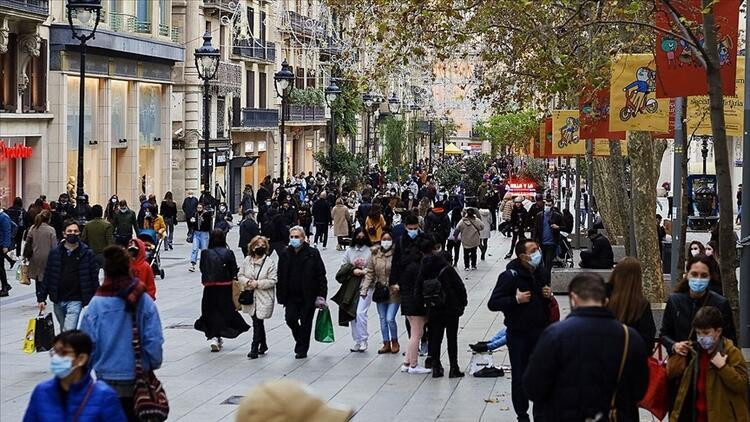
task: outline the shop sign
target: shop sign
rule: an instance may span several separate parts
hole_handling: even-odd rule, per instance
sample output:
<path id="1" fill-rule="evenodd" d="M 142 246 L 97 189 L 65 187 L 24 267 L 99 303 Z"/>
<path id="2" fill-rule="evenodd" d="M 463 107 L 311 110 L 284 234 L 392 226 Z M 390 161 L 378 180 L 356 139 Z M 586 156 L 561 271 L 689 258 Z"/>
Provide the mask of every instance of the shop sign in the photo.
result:
<path id="1" fill-rule="evenodd" d="M 4 141 L 0 141 L 0 159 L 30 158 L 31 158 L 33 152 L 31 147 L 24 146 L 19 144 L 12 146 L 8 146 Z"/>
<path id="2" fill-rule="evenodd" d="M 516 194 L 532 194 L 536 193 L 537 186 L 535 182 L 528 180 L 522 179 L 518 179 L 510 178 L 507 186 L 509 192 Z"/>

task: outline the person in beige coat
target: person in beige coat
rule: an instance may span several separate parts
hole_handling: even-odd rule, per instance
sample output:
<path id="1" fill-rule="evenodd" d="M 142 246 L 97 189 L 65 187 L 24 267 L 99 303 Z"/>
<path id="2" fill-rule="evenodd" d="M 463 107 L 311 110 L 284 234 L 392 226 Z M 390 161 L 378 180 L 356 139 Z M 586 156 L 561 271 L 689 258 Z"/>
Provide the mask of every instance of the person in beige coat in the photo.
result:
<path id="1" fill-rule="evenodd" d="M 514 200 L 511 193 L 506 193 L 503 199 L 500 209 L 501 213 L 501 217 L 503 221 L 499 227 L 498 230 L 507 237 L 511 231 L 510 226 L 511 215 L 513 208 Z"/>
<path id="2" fill-rule="evenodd" d="M 238 280 L 245 290 L 253 291 L 253 303 L 248 305 L 242 305 L 243 312 L 251 315 L 253 326 L 253 338 L 250 351 L 247 356 L 251 359 L 255 359 L 264 354 L 268 349 L 263 321 L 272 317 L 275 299 L 275 288 L 277 281 L 277 268 L 278 260 L 275 253 L 269 256 L 270 249 L 268 241 L 264 236 L 255 236 L 248 245 L 248 255 L 241 263 L 238 274 Z"/>
<path id="3" fill-rule="evenodd" d="M 51 218 L 51 214 L 49 210 L 43 210 L 35 217 L 35 223 L 28 232 L 23 253 L 24 258 L 29 260 L 28 273 L 31 280 L 42 282 L 50 250 L 55 247 L 58 243 L 55 230 L 49 223 Z"/>
<path id="4" fill-rule="evenodd" d="M 477 249 L 481 242 L 481 233 L 484 228 L 484 225 L 477 215 L 476 209 L 472 208 L 467 208 L 464 216 L 461 221 L 457 224 L 455 231 L 460 233 L 461 241 L 464 251 L 464 258 L 465 270 L 469 270 L 471 263 L 471 269 L 476 269 L 477 257 Z"/>
<path id="5" fill-rule="evenodd" d="M 400 350 L 398 339 L 396 316 L 400 306 L 400 297 L 398 291 L 390 288 L 389 281 L 394 248 L 392 235 L 387 231 L 382 234 L 380 245 L 371 248 L 371 257 L 367 267 L 366 274 L 361 286 L 361 296 L 366 296 L 371 288 L 384 288 L 388 289 L 388 299 L 377 302 L 377 307 L 380 319 L 381 331 L 383 342 L 382 348 L 378 350 L 378 354 L 390 353 L 397 354 Z"/>
<path id="6" fill-rule="evenodd" d="M 350 231 L 349 229 L 352 219 L 349 209 L 344 203 L 342 199 L 338 198 L 334 207 L 331 211 L 331 216 L 333 220 L 334 236 L 338 238 L 337 250 L 343 250 L 343 238 L 350 236 Z"/>

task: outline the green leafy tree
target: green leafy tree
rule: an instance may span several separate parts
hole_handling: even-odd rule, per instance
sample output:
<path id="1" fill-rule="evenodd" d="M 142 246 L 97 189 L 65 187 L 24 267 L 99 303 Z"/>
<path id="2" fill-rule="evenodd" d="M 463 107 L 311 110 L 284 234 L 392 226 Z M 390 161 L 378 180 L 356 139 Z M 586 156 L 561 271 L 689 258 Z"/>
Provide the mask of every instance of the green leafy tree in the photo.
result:
<path id="1" fill-rule="evenodd" d="M 459 163 L 455 162 L 447 162 L 449 163 L 444 163 L 439 166 L 436 171 L 435 176 L 436 179 L 441 186 L 456 186 L 460 183 L 463 178 L 461 167 Z"/>
<path id="2" fill-rule="evenodd" d="M 383 139 L 383 144 L 384 150 L 383 157 L 383 164 L 387 170 L 396 169 L 400 169 L 405 163 L 405 157 L 407 148 L 407 140 L 405 130 L 405 121 L 392 117 L 388 117 L 383 121 L 381 131 Z"/>
<path id="3" fill-rule="evenodd" d="M 357 129 L 358 117 L 363 110 L 362 97 L 362 92 L 357 81 L 347 76 L 343 78 L 339 78 L 336 83 L 342 91 L 332 105 L 332 111 L 335 116 L 336 131 L 337 135 L 342 136 L 354 137 L 357 133 Z"/>
<path id="4" fill-rule="evenodd" d="M 325 152 L 321 151 L 315 152 L 313 156 L 323 170 L 329 174 L 333 174 L 338 178 L 344 177 L 347 183 L 353 187 L 359 185 L 364 179 L 365 157 L 361 154 L 352 154 L 345 146 L 337 144 L 334 151 L 333 158 Z"/>
<path id="5" fill-rule="evenodd" d="M 539 123 L 536 112 L 530 109 L 523 111 L 492 115 L 486 122 L 479 122 L 477 129 L 480 139 L 489 141 L 492 146 L 492 156 L 496 156 L 502 151 L 514 151 L 528 148 L 530 139 L 538 135 L 539 129 Z"/>
<path id="6" fill-rule="evenodd" d="M 464 175 L 464 187 L 467 196 L 477 196 L 479 187 L 484 179 L 484 174 L 486 173 L 490 159 L 489 155 L 485 154 L 480 154 L 478 155 L 471 156 L 463 160 L 465 172 Z"/>
<path id="7" fill-rule="evenodd" d="M 548 168 L 546 160 L 540 159 L 526 158 L 519 169 L 518 176 L 524 179 L 529 179 L 535 182 L 539 190 L 543 192 L 546 188 L 546 185 Z"/>

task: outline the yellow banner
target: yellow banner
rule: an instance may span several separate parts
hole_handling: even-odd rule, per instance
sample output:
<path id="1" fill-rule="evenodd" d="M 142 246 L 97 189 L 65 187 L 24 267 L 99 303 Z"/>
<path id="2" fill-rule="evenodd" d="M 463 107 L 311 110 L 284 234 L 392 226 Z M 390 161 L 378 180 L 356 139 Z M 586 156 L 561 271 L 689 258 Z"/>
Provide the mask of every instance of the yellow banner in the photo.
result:
<path id="1" fill-rule="evenodd" d="M 729 136 L 735 136 L 739 137 L 743 136 L 744 81 L 745 58 L 740 56 L 737 61 L 736 86 L 736 96 L 728 97 L 724 96 L 724 110 L 726 133 Z M 712 135 L 712 127 L 710 117 L 709 97 L 705 96 L 692 96 L 688 97 L 687 118 L 687 131 L 688 136 L 695 135 Z"/>
<path id="2" fill-rule="evenodd" d="M 613 132 L 630 130 L 664 132 L 668 131 L 669 121 L 669 99 L 656 99 L 655 95 L 656 83 L 656 68 L 654 59 L 652 54 L 625 54 L 616 56 L 612 61 L 611 68 L 610 95 L 610 109 L 609 130 Z"/>
<path id="3" fill-rule="evenodd" d="M 610 156 L 610 146 L 609 139 L 598 139 L 598 138 L 594 140 L 593 151 L 593 156 Z M 627 140 L 620 140 L 621 152 L 623 156 L 627 156 L 628 152 L 627 147 Z"/>
<path id="4" fill-rule="evenodd" d="M 572 156 L 585 154 L 586 150 L 585 140 L 580 139 L 579 133 L 580 125 L 579 110 L 555 110 L 552 114 L 552 155 L 559 156 Z"/>

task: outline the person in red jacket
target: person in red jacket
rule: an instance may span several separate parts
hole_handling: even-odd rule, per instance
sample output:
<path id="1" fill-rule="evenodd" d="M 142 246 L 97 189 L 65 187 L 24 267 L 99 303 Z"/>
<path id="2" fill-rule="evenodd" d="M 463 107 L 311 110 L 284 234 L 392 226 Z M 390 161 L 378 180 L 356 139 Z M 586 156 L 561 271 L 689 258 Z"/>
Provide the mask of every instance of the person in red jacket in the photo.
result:
<path id="1" fill-rule="evenodd" d="M 135 238 L 129 241 L 128 246 L 128 250 L 131 262 L 131 269 L 132 275 L 140 280 L 142 284 L 146 287 L 146 291 L 153 300 L 156 300 L 156 288 L 154 274 L 150 264 L 146 260 L 145 247 L 145 243 L 139 239 Z"/>

